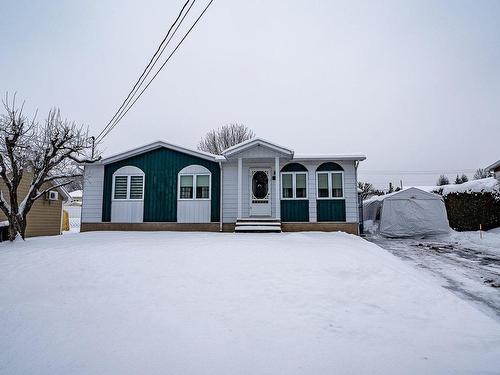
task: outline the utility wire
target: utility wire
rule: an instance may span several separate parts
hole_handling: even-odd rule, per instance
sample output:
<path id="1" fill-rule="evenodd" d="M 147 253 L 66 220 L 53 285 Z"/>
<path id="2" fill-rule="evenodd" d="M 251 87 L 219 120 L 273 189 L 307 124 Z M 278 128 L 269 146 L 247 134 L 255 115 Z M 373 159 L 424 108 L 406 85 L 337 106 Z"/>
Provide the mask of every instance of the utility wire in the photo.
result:
<path id="1" fill-rule="evenodd" d="M 104 128 L 99 134 L 96 138 L 98 140 L 101 136 L 124 108 L 128 103 L 138 89 L 153 67 L 163 52 L 168 43 L 168 41 L 165 45 L 165 42 L 169 36 L 172 30 L 183 13 L 190 0 L 187 0 L 181 9 L 174 22 L 170 27 L 167 32 L 165 36 L 159 45 L 157 49 L 144 69 L 140 76 L 127 96 L 106 126 Z M 183 22 L 182 21 L 186 15 L 189 11 L 196 0 L 193 1 L 193 2 L 184 16 L 178 26 Z"/>
<path id="2" fill-rule="evenodd" d="M 210 0 L 206 7 L 203 10 L 200 15 L 199 15 L 183 37 L 158 70 L 147 84 L 141 91 L 134 101 L 132 102 L 125 112 L 118 117 L 113 125 L 102 135 L 101 140 L 110 133 L 113 129 L 123 118 L 134 105 L 141 96 L 150 85 L 165 66 L 178 49 L 200 20 L 206 12 L 213 2 L 215 0 Z"/>

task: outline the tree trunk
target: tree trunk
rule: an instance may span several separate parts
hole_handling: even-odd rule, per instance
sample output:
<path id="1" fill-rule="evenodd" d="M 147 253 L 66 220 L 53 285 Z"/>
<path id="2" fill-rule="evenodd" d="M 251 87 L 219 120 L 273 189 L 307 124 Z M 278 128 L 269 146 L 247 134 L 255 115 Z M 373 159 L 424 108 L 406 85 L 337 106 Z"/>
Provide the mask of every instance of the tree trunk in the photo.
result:
<path id="1" fill-rule="evenodd" d="M 10 220 L 9 221 L 9 227 L 8 231 L 9 241 L 14 241 L 17 235 L 17 229 L 15 223 Z"/>
<path id="2" fill-rule="evenodd" d="M 18 231 L 22 239 L 25 240 L 25 233 L 27 224 L 26 217 L 25 218 L 24 214 L 22 218 L 18 218 L 17 223 L 17 225 Z"/>

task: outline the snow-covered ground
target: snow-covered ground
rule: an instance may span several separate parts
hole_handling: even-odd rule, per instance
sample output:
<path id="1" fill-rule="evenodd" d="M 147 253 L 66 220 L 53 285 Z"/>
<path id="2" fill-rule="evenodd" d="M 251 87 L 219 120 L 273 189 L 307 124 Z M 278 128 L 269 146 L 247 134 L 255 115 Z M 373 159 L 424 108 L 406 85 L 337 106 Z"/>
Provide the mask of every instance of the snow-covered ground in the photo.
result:
<path id="1" fill-rule="evenodd" d="M 451 290 L 459 296 L 474 303 L 485 312 L 500 322 L 500 227 L 486 232 L 462 232 L 450 231 L 448 235 L 430 236 L 423 238 L 405 238 L 395 239 L 385 238 L 377 234 L 375 225 L 365 222 L 371 234 L 367 238 L 401 258 L 412 263 L 434 277 L 442 285 Z"/>
<path id="2" fill-rule="evenodd" d="M 337 233 L 241 234 L 143 232 L 100 232 L 75 234 L 0 244 L 0 374 L 349 374 L 496 373 L 500 367 L 500 323 L 444 288 L 433 278 L 375 245 L 355 236 Z"/>

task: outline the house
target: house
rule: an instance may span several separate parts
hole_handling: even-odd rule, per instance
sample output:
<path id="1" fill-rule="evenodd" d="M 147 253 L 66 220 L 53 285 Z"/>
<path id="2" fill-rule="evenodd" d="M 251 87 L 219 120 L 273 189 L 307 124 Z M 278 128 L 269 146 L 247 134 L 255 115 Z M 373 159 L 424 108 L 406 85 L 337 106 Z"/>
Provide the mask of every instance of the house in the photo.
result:
<path id="1" fill-rule="evenodd" d="M 70 204 L 74 205 L 78 205 L 81 206 L 83 194 L 83 191 L 81 190 L 76 190 L 69 193 L 70 197 L 71 195 L 71 200 Z"/>
<path id="2" fill-rule="evenodd" d="M 62 214 L 63 203 L 72 200 L 69 194 L 62 186 L 35 201 L 27 217 L 26 237 L 47 236 L 61 234 Z M 25 197 L 28 192 L 31 180 L 31 175 L 27 171 L 18 188 L 18 196 L 20 201 Z M 6 186 L 0 179 L 0 192 L 5 195 L 8 195 Z M 4 214 L 0 210 L 0 222 L 5 222 L 7 219 Z"/>
<path id="3" fill-rule="evenodd" d="M 219 156 L 159 141 L 106 158 L 97 163 L 85 165 L 81 231 L 102 230 L 194 230 L 217 231 L 299 231 L 310 230 L 333 231 L 339 230 L 355 234 L 359 233 L 359 216 L 357 198 L 357 164 L 365 159 L 365 155 L 296 155 L 293 150 L 259 138 L 255 138 L 227 149 Z"/>
<path id="4" fill-rule="evenodd" d="M 500 180 L 500 160 L 498 160 L 498 161 L 494 163 L 487 167 L 486 168 L 487 171 L 494 174 L 494 176 L 499 182 Z"/>

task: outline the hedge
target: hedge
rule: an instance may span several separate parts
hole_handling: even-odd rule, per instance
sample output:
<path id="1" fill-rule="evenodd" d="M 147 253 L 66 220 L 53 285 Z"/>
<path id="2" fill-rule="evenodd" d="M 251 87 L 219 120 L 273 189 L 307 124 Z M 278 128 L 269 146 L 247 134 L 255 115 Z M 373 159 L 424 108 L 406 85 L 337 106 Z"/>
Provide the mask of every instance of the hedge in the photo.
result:
<path id="1" fill-rule="evenodd" d="M 482 229 L 487 230 L 498 227 L 500 227 L 500 199 L 494 194 L 486 192 L 480 193 L 448 193 L 444 198 L 450 227 L 458 231 L 474 231 L 479 230 L 480 224 L 482 224 Z"/>

